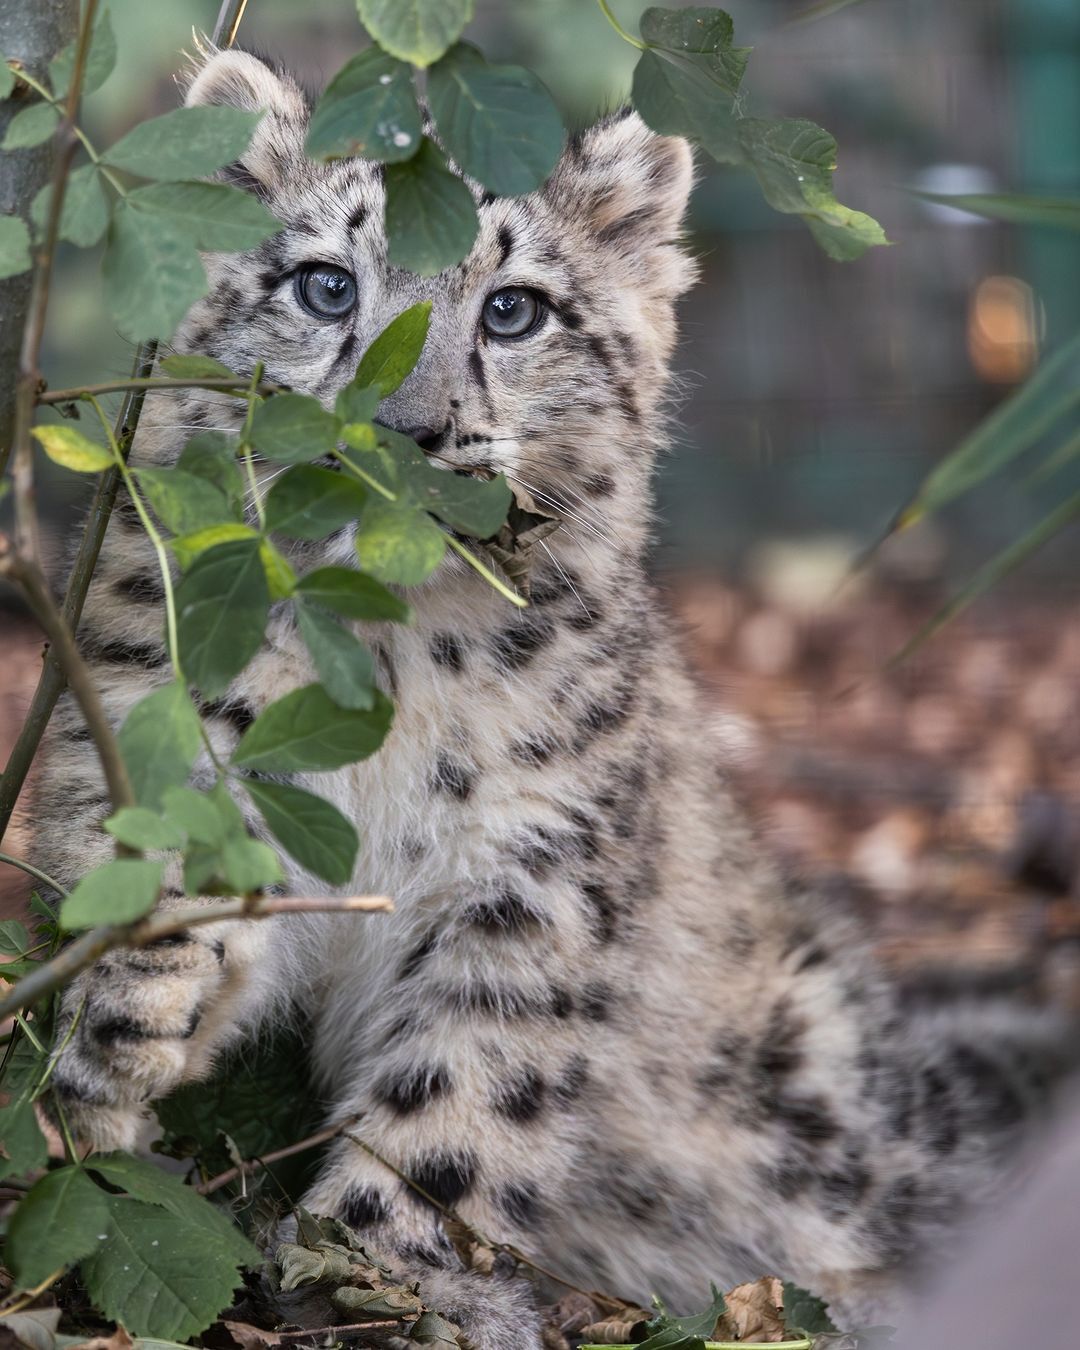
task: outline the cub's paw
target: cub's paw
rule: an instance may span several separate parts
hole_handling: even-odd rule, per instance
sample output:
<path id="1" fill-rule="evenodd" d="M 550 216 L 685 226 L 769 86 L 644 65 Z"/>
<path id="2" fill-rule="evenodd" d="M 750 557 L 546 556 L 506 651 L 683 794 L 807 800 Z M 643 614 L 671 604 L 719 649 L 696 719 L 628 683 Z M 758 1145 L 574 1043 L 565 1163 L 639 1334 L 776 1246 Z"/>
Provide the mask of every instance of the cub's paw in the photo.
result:
<path id="1" fill-rule="evenodd" d="M 71 984 L 64 996 L 56 1036 L 57 1057 L 51 1083 L 66 1122 L 76 1138 L 98 1150 L 131 1149 L 142 1118 L 144 1103 L 164 1095 L 183 1079 L 192 1057 L 192 1046 L 205 1011 L 224 981 L 225 948 L 222 942 L 180 933 L 142 949 L 112 951 Z"/>
<path id="2" fill-rule="evenodd" d="M 532 1287 L 524 1277 L 494 1273 L 486 1276 L 472 1272 L 434 1268 L 418 1263 L 408 1274 L 419 1282 L 419 1293 L 427 1305 L 458 1326 L 469 1344 L 477 1350 L 503 1350 L 511 1346 L 516 1350 L 542 1350 L 543 1341 Z M 396 1264 L 395 1277 L 401 1278 Z"/>

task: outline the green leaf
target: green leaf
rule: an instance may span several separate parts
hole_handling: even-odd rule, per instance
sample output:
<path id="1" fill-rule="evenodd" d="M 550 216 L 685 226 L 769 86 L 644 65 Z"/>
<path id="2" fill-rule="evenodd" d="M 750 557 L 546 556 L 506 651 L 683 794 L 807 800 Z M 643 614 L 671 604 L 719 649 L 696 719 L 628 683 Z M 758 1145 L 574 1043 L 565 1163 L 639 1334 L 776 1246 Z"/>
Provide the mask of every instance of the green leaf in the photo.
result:
<path id="1" fill-rule="evenodd" d="M 821 1334 L 838 1332 L 837 1328 L 827 1313 L 827 1304 L 821 1299 L 804 1289 L 789 1282 L 783 1282 L 782 1303 L 784 1319 L 788 1331 L 802 1331 L 809 1337 Z"/>
<path id="2" fill-rule="evenodd" d="M 1045 226 L 1080 231 L 1080 198 L 1062 198 L 1017 194 L 968 194 L 948 195 L 913 189 L 908 189 L 920 198 L 950 208 L 988 218 L 1026 226 Z"/>
<path id="3" fill-rule="evenodd" d="M 378 425 L 375 429 L 379 444 L 390 450 L 400 470 L 400 479 L 406 483 L 413 502 L 461 532 L 484 540 L 495 534 L 505 521 L 511 500 L 511 492 L 502 474 L 491 480 L 474 479 L 433 465 L 417 444 L 408 437 Z"/>
<path id="4" fill-rule="evenodd" d="M 340 422 L 346 424 L 369 424 L 376 412 L 381 396 L 378 389 L 360 383 L 355 379 L 337 394 L 335 404 L 335 412 Z"/>
<path id="5" fill-rule="evenodd" d="M 75 428 L 62 425 L 51 425 L 32 428 L 32 436 L 41 444 L 49 458 L 63 467 L 80 472 L 98 472 L 112 467 L 114 463 L 113 456 L 108 448 L 88 438 Z"/>
<path id="6" fill-rule="evenodd" d="M 890 668 L 899 664 L 978 597 L 993 587 L 1025 561 L 1062 529 L 1080 517 L 1080 493 L 1075 493 L 977 571 L 961 590 L 930 618 L 888 663 Z"/>
<path id="7" fill-rule="evenodd" d="M 423 67 L 435 61 L 454 43 L 473 16 L 474 0 L 357 0 L 360 19 L 371 35 L 380 46 L 399 59 Z"/>
<path id="8" fill-rule="evenodd" d="M 236 373 L 213 358 L 199 353 L 191 354 L 175 354 L 164 357 L 160 363 L 161 370 L 169 377 L 183 379 L 239 379 Z"/>
<path id="9" fill-rule="evenodd" d="M 409 605 L 373 578 L 351 568 L 330 565 L 307 574 L 300 579 L 297 586 L 298 596 L 350 618 L 362 620 L 408 622 L 411 616 Z"/>
<path id="10" fill-rule="evenodd" d="M 187 571 L 194 562 L 206 552 L 224 543 L 258 539 L 258 532 L 251 527 L 240 523 L 226 523 L 207 527 L 183 536 L 178 536 L 168 541 L 175 554 L 182 569 Z"/>
<path id="11" fill-rule="evenodd" d="M 309 1136 L 319 1124 L 318 1094 L 310 1088 L 305 1071 L 308 1041 L 303 1027 L 276 1028 L 271 1039 L 264 1033 L 225 1052 L 208 1080 L 182 1086 L 154 1106 L 165 1133 L 165 1152 L 190 1156 L 192 1149 L 207 1172 L 213 1175 L 232 1165 L 231 1151 L 245 1158 L 259 1157 Z M 280 1179 L 287 1193 L 298 1194 L 304 1186 L 292 1187 L 291 1181 L 304 1179 L 295 1172 L 282 1176 L 281 1169 L 298 1166 L 305 1171 L 317 1154 L 314 1150 L 299 1156 L 296 1162 L 284 1160 L 274 1166 L 273 1190 Z M 259 1173 L 245 1179 L 248 1193 L 259 1182 Z"/>
<path id="12" fill-rule="evenodd" d="M 182 847 L 185 841 L 184 834 L 154 812 L 144 807 L 121 808 L 122 809 L 104 822 L 104 829 L 125 846 L 142 851 L 170 850 Z"/>
<path id="13" fill-rule="evenodd" d="M 367 498 L 367 489 L 358 481 L 342 473 L 309 465 L 300 465 L 288 470 L 273 483 L 265 501 L 266 528 L 296 538 L 314 540 L 321 539 L 359 518 Z"/>
<path id="14" fill-rule="evenodd" d="M 271 601 L 276 601 L 289 598 L 295 589 L 297 578 L 296 572 L 288 561 L 269 540 L 264 538 L 259 541 L 259 554 Z"/>
<path id="15" fill-rule="evenodd" d="M 190 840 L 206 845 L 221 846 L 232 836 L 244 836 L 245 826 L 242 814 L 222 784 L 208 793 L 202 793 L 187 787 L 171 787 L 163 795 L 163 812 L 169 822 L 184 831 Z"/>
<path id="16" fill-rule="evenodd" d="M 372 498 L 365 509 L 360 528 L 355 540 L 355 548 L 361 568 L 383 582 L 405 585 L 417 585 L 426 579 L 440 563 L 445 552 L 446 542 L 444 533 L 423 511 Z"/>
<path id="17" fill-rule="evenodd" d="M 143 806 L 154 809 L 159 806 L 165 789 L 185 782 L 202 745 L 199 718 L 184 685 L 174 681 L 139 701 L 128 714 L 119 732 L 119 742 L 137 802 Z"/>
<path id="18" fill-rule="evenodd" d="M 319 100 L 310 121 L 305 149 L 310 158 L 360 157 L 385 162 L 396 162 L 413 156 L 422 136 L 422 125 L 410 68 L 374 45 L 351 59 L 333 78 Z"/>
<path id="19" fill-rule="evenodd" d="M 84 96 L 95 91 L 103 85 L 115 67 L 117 55 L 117 45 L 108 11 L 101 10 L 96 21 L 85 63 L 81 85 L 81 92 Z M 66 45 L 49 64 L 50 83 L 55 97 L 60 98 L 67 94 L 74 68 L 77 45 L 77 39 Z"/>
<path id="20" fill-rule="evenodd" d="M 362 388 L 373 387 L 378 390 L 379 398 L 386 398 L 398 388 L 418 363 L 428 333 L 432 303 L 428 300 L 417 303 L 396 316 L 374 340 L 364 353 L 358 366 L 354 383 Z"/>
<path id="21" fill-rule="evenodd" d="M 138 342 L 171 335 L 193 302 L 205 295 L 209 285 L 195 246 L 165 220 L 140 210 L 124 198 L 114 205 L 103 266 L 106 295 L 111 313 L 123 336 Z"/>
<path id="22" fill-rule="evenodd" d="M 217 431 L 199 432 L 187 442 L 177 462 L 177 468 L 187 473 L 193 474 L 210 482 L 222 492 L 231 506 L 237 506 L 244 494 L 243 476 L 235 456 L 236 438 Z"/>
<path id="23" fill-rule="evenodd" d="M 38 1124 L 28 1089 L 25 1094 L 0 1108 L 0 1144 L 8 1160 L 8 1166 L 0 1170 L 3 1175 L 21 1175 L 46 1165 L 48 1157 L 47 1143 Z M 9 1087 L 5 1079 L 5 1091 Z"/>
<path id="24" fill-rule="evenodd" d="M 381 693 L 376 692 L 374 708 L 369 711 L 353 711 L 341 709 L 317 683 L 295 690 L 267 707 L 242 737 L 232 757 L 233 764 L 271 773 L 287 773 L 297 770 L 328 770 L 361 760 L 373 754 L 383 742 L 393 717 L 393 707 Z"/>
<path id="25" fill-rule="evenodd" d="M 905 528 L 947 504 L 1033 447 L 1043 435 L 1064 422 L 1071 422 L 1080 403 L 1080 333 L 1043 362 L 1033 376 L 977 426 L 926 478 L 912 502 L 900 513 L 896 528 Z"/>
<path id="26" fill-rule="evenodd" d="M 123 1196 L 109 1195 L 106 1202 L 109 1210 L 108 1238 L 92 1256 L 81 1262 L 81 1275 L 93 1304 L 109 1319 L 122 1323 L 133 1336 L 187 1341 L 205 1329 L 232 1300 L 234 1290 L 240 1283 L 239 1264 L 257 1264 L 257 1253 L 235 1261 L 218 1240 L 209 1239 L 204 1225 L 187 1216 L 180 1218 L 157 1206 Z"/>
<path id="27" fill-rule="evenodd" d="M 52 105 L 44 102 L 36 102 L 17 112 L 10 120 L 3 140 L 0 144 L 0 150 L 9 152 L 38 146 L 51 137 L 60 121 L 60 114 Z"/>
<path id="28" fill-rule="evenodd" d="M 109 219 L 108 207 L 97 167 L 91 163 L 77 169 L 68 177 L 59 223 L 59 237 L 79 247 L 90 247 L 99 242 L 107 227 Z M 31 206 L 30 217 L 39 236 L 46 230 L 52 186 L 47 184 L 36 195 Z"/>
<path id="29" fill-rule="evenodd" d="M 461 169 L 499 196 L 514 196 L 535 190 L 547 179 L 560 157 L 565 136 L 561 117 L 544 85 L 531 71 L 516 65 L 489 65 L 478 50 L 467 44 L 457 44 L 429 70 L 427 92 L 442 144 Z"/>
<path id="30" fill-rule="evenodd" d="M 723 10 L 697 7 L 675 10 L 647 8 L 640 21 L 641 36 L 651 50 L 644 54 L 634 75 L 633 94 L 635 106 L 653 130 L 689 135 L 722 163 L 739 160 L 733 132 L 734 104 L 745 70 L 750 49 L 734 47 L 732 20 Z"/>
<path id="31" fill-rule="evenodd" d="M 105 924 L 121 924 L 133 921 L 148 913 L 155 905 L 162 881 L 163 867 L 162 862 L 137 859 L 119 859 L 102 865 L 86 874 L 61 904 L 59 918 L 61 928 L 68 931 Z"/>
<path id="32" fill-rule="evenodd" d="M 283 879 L 276 853 L 265 842 L 244 837 L 228 839 L 215 857 L 187 857 L 185 868 L 185 886 L 189 893 L 206 894 L 220 893 L 245 895 L 254 893 Z"/>
<path id="33" fill-rule="evenodd" d="M 290 785 L 249 778 L 243 784 L 260 812 L 268 828 L 286 851 L 306 870 L 332 885 L 343 886 L 350 882 L 359 845 L 357 831 L 351 822 L 329 802 L 313 794 Z"/>
<path id="34" fill-rule="evenodd" d="M 825 131 L 810 121 L 791 119 L 767 120 L 744 118 L 738 122 L 739 141 L 748 164 L 758 180 L 767 201 L 779 212 L 801 215 L 824 251 L 835 260 L 848 261 L 858 257 L 869 247 L 888 243 L 881 226 L 871 217 L 840 205 L 832 192 L 832 173 L 836 166 L 836 141 Z"/>
<path id="35" fill-rule="evenodd" d="M 425 137 L 417 154 L 407 162 L 388 166 L 386 172 L 385 228 L 389 240 L 388 259 L 392 265 L 412 271 L 422 276 L 432 276 L 464 259 L 473 245 L 478 229 L 478 217 L 472 196 L 464 182 L 447 168 L 445 158 L 431 140 Z"/>
<path id="36" fill-rule="evenodd" d="M 97 1249 L 109 1220 L 105 1194 L 94 1184 L 80 1167 L 70 1166 L 53 1171 L 37 1181 L 12 1214 L 7 1231 L 6 1260 L 20 1288 L 29 1289 L 43 1282 L 56 1270 L 77 1261 Z"/>
<path id="37" fill-rule="evenodd" d="M 651 1335 L 640 1344 L 640 1350 L 704 1350 L 704 1339 L 712 1337 L 717 1322 L 725 1313 L 725 1300 L 714 1284 L 712 1288 L 713 1302 L 702 1314 L 678 1318 L 672 1317 L 661 1307 L 660 1315 L 647 1325 Z"/>
<path id="38" fill-rule="evenodd" d="M 133 470 L 141 490 L 148 499 L 161 522 L 174 534 L 183 535 L 197 530 L 211 523 L 221 523 L 233 519 L 235 514 L 221 491 L 207 480 L 180 469 L 141 468 Z"/>
<path id="39" fill-rule="evenodd" d="M 161 180 L 196 178 L 211 174 L 219 168 L 238 159 L 249 144 L 253 132 L 262 114 L 230 106 L 199 106 L 177 109 L 139 124 L 101 156 L 103 163 L 144 177 Z"/>
<path id="40" fill-rule="evenodd" d="M 338 438 L 338 422 L 334 415 L 326 411 L 316 399 L 306 395 L 287 393 L 274 396 L 256 407 L 251 428 L 251 441 L 254 447 L 267 458 L 286 463 L 302 463 L 325 455 L 335 448 Z"/>
<path id="41" fill-rule="evenodd" d="M 147 1161 L 128 1154 L 114 1153 L 102 1155 L 95 1154 L 87 1160 L 87 1166 L 113 1184 L 139 1200 L 162 1208 L 175 1217 L 201 1229 L 205 1240 L 214 1244 L 235 1264 L 258 1265 L 261 1259 L 257 1250 L 225 1214 L 176 1176 Z"/>
<path id="42" fill-rule="evenodd" d="M 19 920 L 5 920 L 0 923 L 0 956 L 7 957 L 15 957 L 23 955 L 30 946 L 30 939 L 26 926 Z"/>
<path id="43" fill-rule="evenodd" d="M 354 636 L 323 611 L 306 604 L 298 604 L 296 612 L 300 631 L 324 688 L 334 701 L 342 708 L 364 710 L 373 707 L 375 694 L 373 661 L 369 650 Z"/>
<path id="44" fill-rule="evenodd" d="M 176 591 L 177 621 L 181 660 L 185 674 L 208 698 L 218 697 L 257 652 L 263 640 L 270 600 L 257 540 L 247 539 L 224 543 L 199 555 L 181 580 Z"/>
<path id="45" fill-rule="evenodd" d="M 281 230 L 282 224 L 255 195 L 231 186 L 218 183 L 180 181 L 155 183 L 129 192 L 125 200 L 129 208 L 145 214 L 158 224 L 184 236 L 201 250 L 238 252 L 252 248 Z"/>
<path id="46" fill-rule="evenodd" d="M 18 216 L 0 214 L 0 280 L 19 274 L 29 269 L 32 264 L 30 249 L 30 235 L 26 223 Z"/>

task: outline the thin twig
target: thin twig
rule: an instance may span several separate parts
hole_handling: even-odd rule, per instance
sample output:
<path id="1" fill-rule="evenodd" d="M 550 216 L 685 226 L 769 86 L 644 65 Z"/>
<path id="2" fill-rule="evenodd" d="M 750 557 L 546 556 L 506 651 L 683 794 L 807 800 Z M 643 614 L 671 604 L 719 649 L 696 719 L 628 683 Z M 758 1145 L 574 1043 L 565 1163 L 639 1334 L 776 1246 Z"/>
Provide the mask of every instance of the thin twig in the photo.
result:
<path id="1" fill-rule="evenodd" d="M 267 1343 L 271 1345 L 281 1342 L 301 1341 L 306 1338 L 332 1335 L 338 1338 L 344 1334 L 404 1327 L 404 1319 L 373 1320 L 360 1323 L 269 1333 L 265 1333 Z"/>
<path id="2" fill-rule="evenodd" d="M 289 913 L 391 912 L 393 908 L 392 900 L 383 896 L 315 897 L 287 897 L 267 896 L 230 900 L 208 906 L 194 906 L 159 912 L 127 925 L 105 925 L 88 931 L 60 950 L 55 957 L 21 979 L 0 1001 L 0 1020 L 26 1008 L 64 985 L 110 950 L 119 947 L 142 947 L 197 926 L 228 919 L 260 918 Z"/>
<path id="3" fill-rule="evenodd" d="M 247 1160 L 194 1187 L 201 1194 L 211 1194 L 233 1181 L 276 1162 L 330 1141 L 359 1123 L 361 1116 L 354 1115 L 336 1125 L 328 1126 L 297 1142 L 270 1152 L 260 1157 Z"/>
<path id="4" fill-rule="evenodd" d="M 14 867 L 30 875 L 66 898 L 67 891 L 56 881 L 46 873 L 29 863 L 4 852 L 0 852 L 0 863 Z"/>
<path id="5" fill-rule="evenodd" d="M 117 741 L 88 666 L 79 650 L 70 627 L 55 602 L 40 567 L 34 560 L 21 555 L 13 549 L 7 536 L 0 534 L 0 573 L 20 586 L 31 608 L 57 654 L 97 749 L 114 811 L 136 804 L 129 778 Z"/>
<path id="6" fill-rule="evenodd" d="M 35 263 L 26 323 L 24 328 L 15 393 L 12 444 L 14 454 L 13 489 L 15 512 L 15 535 L 20 555 L 36 565 L 40 563 L 39 529 L 34 500 L 33 451 L 30 434 L 37 391 L 41 380 L 39 365 L 53 265 L 68 174 L 78 142 L 74 127 L 98 0 L 87 0 L 79 33 L 65 112 L 54 135 L 55 159 L 46 223 L 40 247 L 35 251 Z M 0 447 L 0 475 L 6 467 L 6 451 Z"/>
<path id="7" fill-rule="evenodd" d="M 165 392 L 191 388 L 208 390 L 235 391 L 242 395 L 247 395 L 251 384 L 250 378 L 238 377 L 234 378 L 214 377 L 191 379 L 156 376 L 85 385 L 75 388 L 43 391 L 37 395 L 38 404 L 49 405 L 87 401 L 92 397 L 115 392 L 141 390 L 148 392 Z M 262 397 L 284 391 L 289 387 L 269 381 L 260 381 L 255 391 Z"/>

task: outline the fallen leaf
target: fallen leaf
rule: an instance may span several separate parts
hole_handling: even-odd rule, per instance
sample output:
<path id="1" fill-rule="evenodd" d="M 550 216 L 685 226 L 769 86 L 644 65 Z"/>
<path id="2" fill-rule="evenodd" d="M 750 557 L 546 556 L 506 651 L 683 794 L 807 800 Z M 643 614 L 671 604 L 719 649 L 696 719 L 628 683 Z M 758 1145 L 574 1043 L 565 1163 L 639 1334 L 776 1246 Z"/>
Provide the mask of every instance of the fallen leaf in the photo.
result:
<path id="1" fill-rule="evenodd" d="M 222 1324 L 235 1342 L 245 1350 L 269 1350 L 282 1344 L 282 1338 L 278 1333 L 261 1329 L 245 1322 L 223 1320 Z"/>
<path id="2" fill-rule="evenodd" d="M 777 1277 L 765 1276 L 754 1282 L 740 1284 L 724 1295 L 726 1312 L 720 1323 L 721 1339 L 771 1343 L 782 1341 L 786 1334 L 785 1322 L 780 1310 L 783 1298 L 783 1286 Z"/>

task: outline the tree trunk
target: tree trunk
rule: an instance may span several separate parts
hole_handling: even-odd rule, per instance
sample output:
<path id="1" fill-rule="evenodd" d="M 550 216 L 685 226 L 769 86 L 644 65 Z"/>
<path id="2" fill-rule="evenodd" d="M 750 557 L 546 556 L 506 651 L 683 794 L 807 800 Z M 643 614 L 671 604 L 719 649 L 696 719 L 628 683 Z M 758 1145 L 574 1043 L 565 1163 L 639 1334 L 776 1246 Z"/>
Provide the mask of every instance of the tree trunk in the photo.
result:
<path id="1" fill-rule="evenodd" d="M 18 59 L 36 78 L 46 77 L 49 60 L 78 33 L 79 0 L 0 0 L 0 53 L 7 59 Z M 31 271 L 0 281 L 0 446 L 10 443 L 20 347 L 30 292 Z M 30 205 L 38 191 L 50 180 L 53 150 L 51 140 L 38 147 L 0 154 L 0 214 L 16 214 L 28 219 Z M 38 97 L 21 84 L 8 99 L 0 101 L 0 141 L 14 115 Z"/>

